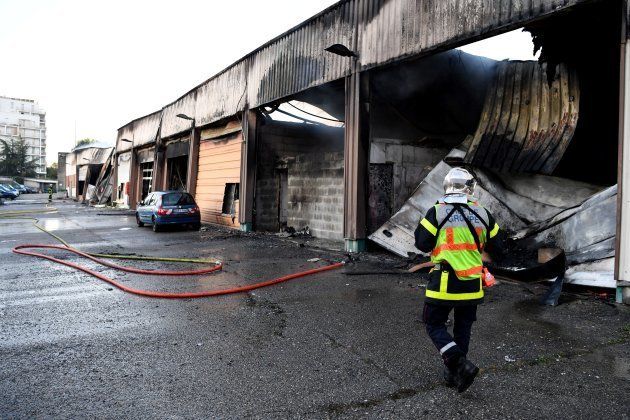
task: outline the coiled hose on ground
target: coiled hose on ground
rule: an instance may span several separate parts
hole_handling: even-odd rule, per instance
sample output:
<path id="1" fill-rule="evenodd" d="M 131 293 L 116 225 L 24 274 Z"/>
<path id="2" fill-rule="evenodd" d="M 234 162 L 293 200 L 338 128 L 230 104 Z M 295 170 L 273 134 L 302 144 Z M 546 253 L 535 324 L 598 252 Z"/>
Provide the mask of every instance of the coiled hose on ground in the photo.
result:
<path id="1" fill-rule="evenodd" d="M 36 228 L 53 237 L 64 245 L 34 244 L 25 244 L 16 246 L 11 250 L 15 253 L 44 259 L 82 271 L 110 284 L 115 287 L 125 292 L 147 297 L 175 299 L 207 297 L 246 292 L 317 273 L 338 268 L 344 265 L 343 261 L 326 266 L 291 274 L 277 278 L 248 285 L 235 287 L 227 289 L 197 292 L 162 292 L 131 288 L 100 273 L 83 266 L 44 254 L 25 250 L 34 248 L 43 249 L 55 249 L 73 253 L 104 266 L 126 272 L 145 275 L 168 276 L 180 276 L 208 274 L 222 269 L 222 262 L 201 259 L 181 258 L 150 257 L 131 255 L 120 255 L 85 253 L 71 246 L 63 239 L 38 224 L 39 220 L 33 217 L 25 217 L 29 214 L 54 213 L 58 211 L 55 207 L 41 210 L 27 210 L 4 212 L 0 212 L 0 218 L 31 220 Z M 197 263 L 214 265 L 212 267 L 196 270 L 178 271 L 156 270 L 146 270 L 122 266 L 107 261 L 103 259 L 119 259 L 151 261 Z"/>

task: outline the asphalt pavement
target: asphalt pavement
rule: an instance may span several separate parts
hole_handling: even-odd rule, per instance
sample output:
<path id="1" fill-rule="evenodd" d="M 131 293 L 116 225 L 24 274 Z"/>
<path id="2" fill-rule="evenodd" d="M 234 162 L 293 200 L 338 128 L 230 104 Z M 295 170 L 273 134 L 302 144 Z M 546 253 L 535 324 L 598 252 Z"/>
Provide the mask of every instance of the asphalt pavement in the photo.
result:
<path id="1" fill-rule="evenodd" d="M 346 267 L 243 294 L 198 299 L 166 300 L 130 295 L 74 269 L 10 252 L 16 244 L 57 242 L 32 226 L 32 221 L 3 218 L 1 211 L 43 209 L 47 200 L 27 196 L 0 208 L 0 418 L 492 418 L 627 418 L 630 414 L 630 309 L 584 293 L 564 295 L 558 307 L 542 307 L 536 302 L 546 286 L 501 283 L 488 292 L 474 328 L 470 356 L 483 370 L 469 391 L 461 395 L 441 382 L 441 359 L 427 337 L 420 318 L 425 284 L 423 275 L 390 274 L 403 262 L 382 252 L 363 255 Z M 217 258 L 225 263 L 221 272 L 195 277 L 159 277 L 120 273 L 68 253 L 44 251 L 84 265 L 133 287 L 165 291 L 199 291 L 243 285 L 348 259 L 344 253 L 303 238 L 283 238 L 267 234 L 245 234 L 225 228 L 209 227 L 201 233 L 180 228 L 154 234 L 149 227 L 139 228 L 130 213 L 91 208 L 69 201 L 54 200 L 57 213 L 37 215 L 41 224 L 83 251 L 175 257 Z M 154 262 L 121 263 L 151 269 L 188 269 L 191 264 Z M 347 275 L 358 270 L 365 275 Z"/>

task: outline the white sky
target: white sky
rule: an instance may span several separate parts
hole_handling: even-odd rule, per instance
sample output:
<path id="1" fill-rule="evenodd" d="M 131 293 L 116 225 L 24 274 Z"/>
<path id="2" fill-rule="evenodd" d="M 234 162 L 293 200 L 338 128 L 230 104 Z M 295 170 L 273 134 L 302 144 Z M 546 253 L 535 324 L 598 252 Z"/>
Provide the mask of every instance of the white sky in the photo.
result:
<path id="1" fill-rule="evenodd" d="M 2 58 L 0 65 L 0 95 L 34 99 L 47 110 L 47 164 L 57 161 L 57 152 L 70 150 L 75 140 L 75 120 L 77 138 L 91 137 L 113 145 L 117 128 L 133 119 L 157 110 L 267 41 L 336 2 L 332 0 L 235 0 L 231 1 L 189 0 L 170 1 L 158 0 L 110 0 L 106 1 L 52 0 L 0 0 L 0 51 Z M 505 39 L 488 47 L 468 45 L 467 52 L 499 58 L 531 59 L 529 35 L 509 33 Z"/>

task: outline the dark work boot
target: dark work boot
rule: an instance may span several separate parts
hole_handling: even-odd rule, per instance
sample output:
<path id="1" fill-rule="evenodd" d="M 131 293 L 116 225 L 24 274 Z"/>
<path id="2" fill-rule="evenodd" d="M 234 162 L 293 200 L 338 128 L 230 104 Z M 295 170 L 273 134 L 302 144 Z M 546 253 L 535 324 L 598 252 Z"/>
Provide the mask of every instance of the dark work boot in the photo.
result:
<path id="1" fill-rule="evenodd" d="M 478 367 L 468 360 L 463 357 L 458 361 L 457 368 L 457 374 L 455 377 L 458 392 L 461 393 L 467 390 L 473 382 L 475 378 L 479 371 Z"/>
<path id="2" fill-rule="evenodd" d="M 454 387 L 457 385 L 456 380 L 456 372 L 451 370 L 447 367 L 445 365 L 443 373 L 443 377 L 448 387 Z"/>

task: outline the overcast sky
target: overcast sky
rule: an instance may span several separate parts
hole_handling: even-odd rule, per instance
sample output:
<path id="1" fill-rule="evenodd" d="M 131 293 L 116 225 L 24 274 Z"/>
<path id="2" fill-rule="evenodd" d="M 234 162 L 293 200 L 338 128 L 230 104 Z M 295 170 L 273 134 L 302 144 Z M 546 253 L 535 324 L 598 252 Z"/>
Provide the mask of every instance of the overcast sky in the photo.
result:
<path id="1" fill-rule="evenodd" d="M 133 119 L 157 110 L 267 41 L 334 3 L 334 0 L 244 0 L 222 1 L 181 0 L 177 1 L 135 0 L 82 1 L 74 0 L 0 0 L 0 49 L 2 60 L 0 67 L 0 95 L 34 99 L 47 110 L 47 164 L 57 161 L 57 152 L 70 150 L 75 140 L 75 121 L 77 138 L 91 137 L 113 145 L 117 128 Z M 521 33 L 511 33 L 489 43 L 468 46 L 467 51 L 500 59 L 507 58 L 526 59 L 531 57 L 529 36 Z"/>

